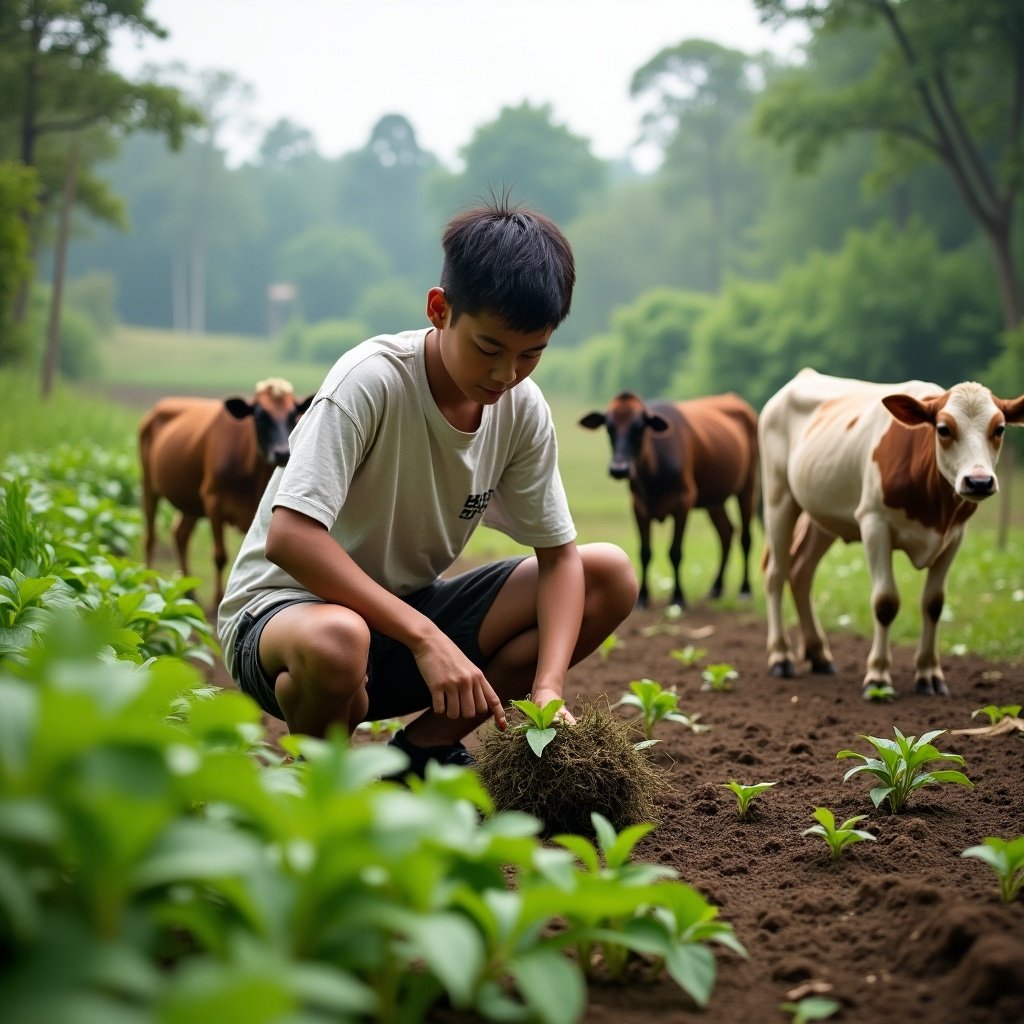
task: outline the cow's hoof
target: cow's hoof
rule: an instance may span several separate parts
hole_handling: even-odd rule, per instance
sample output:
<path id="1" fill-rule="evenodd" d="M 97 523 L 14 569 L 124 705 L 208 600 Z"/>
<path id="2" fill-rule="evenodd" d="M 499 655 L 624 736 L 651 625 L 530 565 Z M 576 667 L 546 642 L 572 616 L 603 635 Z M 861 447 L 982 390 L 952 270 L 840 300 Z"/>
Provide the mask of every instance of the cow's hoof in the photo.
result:
<path id="1" fill-rule="evenodd" d="M 825 659 L 817 660 L 811 659 L 811 669 L 813 674 L 836 675 L 836 664 L 831 660 Z"/>
<path id="2" fill-rule="evenodd" d="M 896 692 L 894 688 L 891 684 L 883 683 L 872 683 L 864 686 L 862 693 L 863 699 L 873 702 L 883 703 L 892 700 L 896 697 Z"/>
<path id="3" fill-rule="evenodd" d="M 918 678 L 915 684 L 915 693 L 921 695 L 934 695 L 949 696 L 949 691 L 946 685 L 942 679 L 938 677 L 931 677 L 929 678 Z"/>
<path id="4" fill-rule="evenodd" d="M 787 659 L 782 661 L 776 662 L 770 666 L 770 673 L 772 677 L 779 678 L 794 678 L 796 674 L 794 665 L 791 660 Z"/>

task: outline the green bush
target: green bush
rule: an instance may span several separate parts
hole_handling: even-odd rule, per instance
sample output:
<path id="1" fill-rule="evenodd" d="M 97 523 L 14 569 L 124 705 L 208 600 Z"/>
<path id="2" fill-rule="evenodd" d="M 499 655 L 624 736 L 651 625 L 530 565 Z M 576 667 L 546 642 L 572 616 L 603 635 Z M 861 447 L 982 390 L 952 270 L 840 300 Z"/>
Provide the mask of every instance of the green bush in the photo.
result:
<path id="1" fill-rule="evenodd" d="M 66 307 L 87 316 L 100 338 L 106 339 L 112 335 L 118 324 L 116 309 L 117 297 L 117 286 L 114 274 L 94 272 L 68 281 L 64 291 Z"/>
<path id="2" fill-rule="evenodd" d="M 13 308 L 17 295 L 32 272 L 30 257 L 30 240 L 26 217 L 35 211 L 36 177 L 34 170 L 10 161 L 0 161 L 0 366 L 21 364 L 27 359 L 31 351 L 30 337 L 23 326 L 15 326 L 13 322 Z"/>
<path id="3" fill-rule="evenodd" d="M 369 337 L 366 327 L 363 323 L 354 320 L 332 319 L 318 322 L 307 327 L 304 334 L 304 354 L 307 361 L 330 365 L 339 358 L 342 354 Z"/>

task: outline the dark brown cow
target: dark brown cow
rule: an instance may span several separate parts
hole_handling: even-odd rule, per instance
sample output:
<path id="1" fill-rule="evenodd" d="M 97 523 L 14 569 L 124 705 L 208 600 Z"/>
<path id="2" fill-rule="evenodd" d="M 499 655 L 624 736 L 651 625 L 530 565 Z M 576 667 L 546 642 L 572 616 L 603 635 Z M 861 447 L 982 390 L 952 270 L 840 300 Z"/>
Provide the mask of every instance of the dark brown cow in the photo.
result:
<path id="1" fill-rule="evenodd" d="M 759 463 L 757 445 L 757 414 L 751 406 L 733 393 L 678 402 L 656 401 L 647 404 L 632 393 L 624 392 L 615 397 L 605 412 L 592 411 L 578 422 L 588 430 L 606 426 L 612 445 L 611 477 L 629 480 L 635 517 L 640 537 L 641 581 L 638 604 L 645 607 L 648 602 L 647 572 L 651 555 L 650 536 L 651 521 L 673 517 L 674 529 L 669 553 L 674 572 L 673 605 L 686 607 L 680 576 L 683 534 L 690 509 L 705 508 L 721 540 L 721 562 L 709 596 L 720 597 L 734 530 L 723 505 L 735 495 L 740 509 L 743 564 L 741 595 L 750 595 L 749 560 L 751 541 L 750 523 L 757 503 Z"/>
<path id="2" fill-rule="evenodd" d="M 139 431 L 144 516 L 146 521 L 145 554 L 147 564 L 152 564 L 155 541 L 155 516 L 159 499 L 164 498 L 180 511 L 173 532 L 182 574 L 189 575 L 187 546 L 198 520 L 206 516 L 210 520 L 214 547 L 216 605 L 223 596 L 222 577 L 227 558 L 224 542 L 224 524 L 231 524 L 244 532 L 250 526 L 274 468 L 287 464 L 289 435 L 302 413 L 310 406 L 312 395 L 297 403 L 291 384 L 277 377 L 258 382 L 252 403 L 237 396 L 223 400 L 189 397 L 162 398 L 145 416 Z"/>

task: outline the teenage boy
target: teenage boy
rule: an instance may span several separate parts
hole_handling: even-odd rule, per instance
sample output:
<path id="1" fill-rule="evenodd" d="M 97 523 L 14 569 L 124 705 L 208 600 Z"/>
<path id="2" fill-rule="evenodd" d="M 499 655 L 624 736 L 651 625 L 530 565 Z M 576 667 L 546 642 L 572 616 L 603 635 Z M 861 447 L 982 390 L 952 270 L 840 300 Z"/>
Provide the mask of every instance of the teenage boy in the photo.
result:
<path id="1" fill-rule="evenodd" d="M 295 732 L 321 736 L 335 723 L 351 732 L 360 722 L 423 712 L 391 741 L 410 757 L 412 771 L 422 775 L 427 762 L 473 764 L 461 740 L 490 716 L 504 729 L 506 702 L 529 695 L 539 705 L 562 696 L 566 671 L 599 646 L 634 608 L 638 584 L 629 558 L 616 546 L 600 543 L 575 546 L 576 533 L 561 482 L 550 410 L 530 377 L 556 328 L 569 313 L 575 273 L 570 244 L 549 218 L 500 201 L 456 215 L 444 230 L 442 277 L 426 296 L 428 328 L 370 339 L 341 356 L 292 434 L 289 465 L 275 472 L 232 570 L 219 612 L 219 631 L 228 669 L 240 688 Z M 480 522 L 496 527 L 535 553 L 484 565 L 443 580 Z"/>

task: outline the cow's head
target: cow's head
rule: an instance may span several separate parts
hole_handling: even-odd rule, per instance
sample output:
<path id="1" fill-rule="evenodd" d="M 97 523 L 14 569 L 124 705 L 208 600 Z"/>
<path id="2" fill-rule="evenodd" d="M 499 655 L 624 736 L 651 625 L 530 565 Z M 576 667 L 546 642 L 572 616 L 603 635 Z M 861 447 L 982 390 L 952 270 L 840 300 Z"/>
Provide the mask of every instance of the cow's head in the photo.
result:
<path id="1" fill-rule="evenodd" d="M 938 396 L 921 400 L 905 394 L 890 395 L 883 399 L 883 404 L 898 421 L 910 427 L 930 425 L 935 433 L 935 454 L 937 468 L 959 497 L 978 502 L 997 492 L 998 482 L 994 469 L 1000 453 L 1006 424 L 1024 425 L 1024 396 L 1011 400 L 996 398 L 986 387 L 974 382 L 963 382 Z"/>
<path id="2" fill-rule="evenodd" d="M 605 425 L 608 432 L 612 449 L 612 457 L 608 473 L 615 479 L 622 479 L 630 476 L 642 447 L 645 432 L 649 429 L 657 433 L 666 431 L 670 425 L 662 417 L 649 411 L 641 399 L 629 392 L 622 392 L 613 399 L 605 412 L 595 411 L 589 413 L 578 421 L 580 426 L 593 430 Z"/>
<path id="3" fill-rule="evenodd" d="M 297 403 L 291 383 L 280 378 L 271 378 L 257 383 L 253 403 L 239 396 L 225 399 L 225 408 L 235 418 L 241 420 L 251 416 L 254 420 L 258 450 L 263 461 L 272 466 L 285 466 L 289 458 L 289 435 L 300 417 L 308 408 L 314 396 L 310 395 Z"/>

